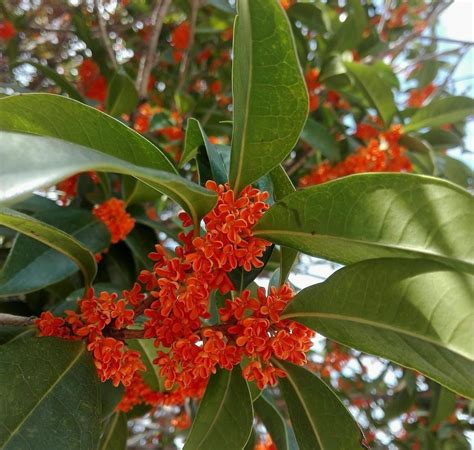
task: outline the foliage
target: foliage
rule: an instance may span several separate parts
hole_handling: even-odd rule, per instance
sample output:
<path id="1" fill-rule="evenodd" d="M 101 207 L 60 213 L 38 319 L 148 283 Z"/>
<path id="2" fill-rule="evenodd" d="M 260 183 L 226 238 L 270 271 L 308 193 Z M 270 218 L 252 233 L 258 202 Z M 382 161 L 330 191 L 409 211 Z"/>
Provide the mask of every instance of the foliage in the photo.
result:
<path id="1" fill-rule="evenodd" d="M 72 6 L 65 2 L 5 2 L 0 5 L 0 53 L 10 69 L 1 75 L 0 122 L 0 344 L 1 448 L 115 449 L 135 448 L 126 423 L 148 414 L 158 432 L 144 435 L 154 448 L 282 450 L 381 448 L 443 449 L 469 447 L 465 433 L 473 425 L 470 409 L 474 355 L 471 336 L 474 314 L 472 225 L 474 217 L 471 170 L 446 150 L 464 146 L 465 122 L 473 112 L 474 100 L 451 89 L 450 78 L 456 63 L 437 51 L 436 20 L 447 4 L 420 0 L 381 2 L 347 0 L 342 8 L 337 1 L 245 0 L 205 0 L 144 2 L 140 0 L 113 2 L 99 0 Z M 299 289 L 293 283 L 306 265 L 311 270 L 317 263 L 312 256 L 342 265 L 326 281 Z M 461 43 L 447 55 L 461 57 L 469 44 Z"/>

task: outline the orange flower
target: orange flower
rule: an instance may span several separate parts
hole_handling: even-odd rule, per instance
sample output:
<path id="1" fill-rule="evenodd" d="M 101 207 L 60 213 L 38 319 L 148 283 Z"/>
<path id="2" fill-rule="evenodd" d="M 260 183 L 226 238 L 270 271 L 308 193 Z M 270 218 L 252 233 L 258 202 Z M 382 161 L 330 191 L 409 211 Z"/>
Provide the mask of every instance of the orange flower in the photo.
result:
<path id="1" fill-rule="evenodd" d="M 171 45 L 177 50 L 186 50 L 189 44 L 190 38 L 190 26 L 189 22 L 185 21 L 180 24 L 172 31 L 171 36 Z"/>
<path id="2" fill-rule="evenodd" d="M 56 190 L 59 191 L 59 203 L 64 206 L 68 205 L 71 200 L 75 198 L 77 194 L 77 190 L 79 179 L 81 174 L 76 174 L 60 182 L 56 186 Z M 100 182 L 100 181 L 95 171 L 91 171 L 86 173 L 96 185 Z"/>
<path id="3" fill-rule="evenodd" d="M 121 200 L 115 198 L 111 198 L 103 203 L 94 207 L 93 214 L 107 226 L 111 234 L 111 243 L 114 244 L 124 239 L 134 227 L 135 221 L 125 210 L 125 203 Z"/>
<path id="4" fill-rule="evenodd" d="M 435 91 L 437 87 L 433 83 L 429 83 L 427 86 L 421 89 L 413 89 L 410 93 L 407 103 L 408 107 L 418 108 L 422 107 L 425 102 Z"/>
<path id="5" fill-rule="evenodd" d="M 16 34 L 16 30 L 13 24 L 9 21 L 5 20 L 0 22 L 0 40 L 9 40 L 13 38 Z"/>
<path id="6" fill-rule="evenodd" d="M 100 73 L 99 68 L 95 62 L 86 58 L 78 69 L 79 75 L 81 79 L 82 90 L 85 96 L 102 103 L 105 101 L 107 94 L 107 80 Z"/>

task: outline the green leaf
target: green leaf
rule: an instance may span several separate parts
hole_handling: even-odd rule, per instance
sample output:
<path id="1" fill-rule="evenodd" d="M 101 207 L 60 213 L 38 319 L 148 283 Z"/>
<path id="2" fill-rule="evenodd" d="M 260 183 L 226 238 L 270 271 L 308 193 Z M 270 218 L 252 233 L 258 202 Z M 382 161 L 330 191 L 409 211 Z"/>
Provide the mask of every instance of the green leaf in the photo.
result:
<path id="1" fill-rule="evenodd" d="M 75 271 L 74 263 L 83 273 L 86 287 L 90 286 L 96 274 L 97 268 L 94 256 L 86 245 L 81 242 L 72 235 L 38 219 L 7 208 L 0 208 L 0 224 L 16 230 L 29 237 L 29 238 L 18 236 L 0 273 L 0 296 L 29 292 L 38 288 L 38 283 L 42 286 L 46 283 L 50 284 L 64 278 Z M 72 210 L 68 216 L 69 223 L 76 233 L 80 231 L 77 220 L 87 215 L 87 225 L 90 230 L 91 214 L 75 213 Z M 60 214 L 56 211 L 44 213 L 42 216 L 50 218 Z M 41 255 L 48 257 L 39 263 Z M 53 266 L 61 261 L 64 263 L 59 267 Z M 103 230 L 101 235 L 97 236 L 95 240 L 105 235 Z M 94 225 L 99 225 L 97 221 L 93 220 Z M 101 228 L 105 228 L 101 223 Z M 34 242 L 31 238 L 39 242 Z M 67 260 L 72 260 L 74 264 Z M 104 243 L 108 242 L 108 238 Z"/>
<path id="2" fill-rule="evenodd" d="M 455 411 L 456 405 L 456 395 L 452 392 L 446 389 L 440 385 L 432 386 L 433 396 L 432 396 L 430 412 L 430 419 L 429 424 L 434 425 L 443 421 L 449 417 Z"/>
<path id="3" fill-rule="evenodd" d="M 275 445 L 278 450 L 289 450 L 287 430 L 284 418 L 280 414 L 277 408 L 268 400 L 266 398 L 265 393 L 256 400 L 254 402 L 255 413 L 260 419 L 269 433 Z"/>
<path id="4" fill-rule="evenodd" d="M 463 145 L 462 139 L 457 135 L 451 131 L 440 129 L 432 129 L 427 132 L 420 135 L 422 139 L 429 142 L 433 148 L 439 150 L 443 150 L 455 147 L 458 147 Z"/>
<path id="5" fill-rule="evenodd" d="M 242 376 L 240 366 L 236 366 L 232 371 L 220 369 L 211 377 L 184 446 L 184 450 L 195 450 L 199 449 L 214 450 L 224 449 L 228 450 L 242 450 L 248 440 L 251 432 L 253 420 L 253 408 L 248 385 Z"/>
<path id="6" fill-rule="evenodd" d="M 0 447 L 5 450 L 14 450 L 31 448 L 83 450 L 96 448 L 100 436 L 101 412 L 101 402 L 98 377 L 91 356 L 82 342 L 69 342 L 54 338 L 26 338 L 12 341 L 0 348 L 0 396 L 2 403 L 0 410 Z"/>
<path id="7" fill-rule="evenodd" d="M 119 173 L 132 176 L 140 180 L 149 187 L 168 195 L 180 204 L 193 218 L 195 223 L 212 208 L 215 203 L 216 195 L 212 192 L 175 174 L 135 165 L 122 160 L 96 151 L 92 149 L 56 139 L 25 134 L 0 132 L 2 143 L 0 150 L 0 155 L 2 162 L 0 169 L 0 203 L 24 196 L 36 189 L 52 185 L 63 179 L 76 173 L 94 170 Z"/>
<path id="8" fill-rule="evenodd" d="M 155 250 L 155 246 L 157 242 L 157 234 L 151 227 L 138 223 L 137 223 L 132 231 L 125 237 L 125 242 L 133 253 L 136 262 L 137 274 L 143 269 L 147 269 L 151 270 L 153 267 L 153 262 L 148 258 L 149 253 Z"/>
<path id="9" fill-rule="evenodd" d="M 269 173 L 273 184 L 274 197 L 277 202 L 295 191 L 295 188 L 287 174 L 281 165 L 279 165 Z M 283 284 L 287 279 L 290 272 L 298 256 L 298 251 L 286 246 L 281 246 L 280 259 L 280 284 Z"/>
<path id="10" fill-rule="evenodd" d="M 102 400 L 102 420 L 105 421 L 115 412 L 116 407 L 123 397 L 125 392 L 125 388 L 121 385 L 117 387 L 114 386 L 111 380 L 107 380 L 106 382 L 100 382 L 100 388 Z"/>
<path id="11" fill-rule="evenodd" d="M 193 118 L 189 118 L 187 124 L 184 148 L 180 163 L 180 167 L 182 167 L 193 158 L 197 157 L 200 170 L 200 180 L 202 186 L 208 179 L 214 179 L 218 184 L 222 184 L 228 182 L 228 172 L 230 152 L 226 146 L 211 144 L 206 134 L 197 120 Z M 204 163 L 205 167 L 205 171 L 201 170 Z M 207 171 L 211 171 L 205 174 Z"/>
<path id="12" fill-rule="evenodd" d="M 123 413 L 115 413 L 109 420 L 106 427 L 104 434 L 101 439 L 99 445 L 99 450 L 126 450 L 127 446 L 128 429 L 127 426 L 127 416 Z"/>
<path id="13" fill-rule="evenodd" d="M 155 347 L 152 339 L 134 339 L 127 342 L 128 347 L 140 353 L 147 370 L 141 374 L 143 379 L 150 387 L 152 389 L 160 392 L 164 390 L 164 382 L 163 378 L 160 374 L 160 367 L 152 362 L 157 356 L 158 349 Z"/>
<path id="14" fill-rule="evenodd" d="M 474 397 L 472 378 L 474 367 L 474 351 L 471 344 L 472 332 L 472 322 L 474 315 L 473 276 L 454 271 L 444 265 L 432 261 L 399 259 L 381 259 L 361 262 L 339 270 L 323 283 L 305 289 L 299 293 L 282 315 L 282 320 L 289 319 L 297 321 L 340 343 L 393 361 L 401 365 L 420 372 L 461 395 Z"/>
<path id="15" fill-rule="evenodd" d="M 357 63 L 351 63 L 347 62 L 346 66 L 357 82 L 370 104 L 377 110 L 379 115 L 387 127 L 389 126 L 397 110 L 391 88 L 380 75 L 377 69 L 373 67 Z"/>
<path id="16" fill-rule="evenodd" d="M 85 102 L 82 96 L 74 86 L 63 76 L 58 73 L 54 70 L 49 67 L 39 63 L 32 61 L 27 60 L 25 61 L 21 61 L 14 63 L 11 67 L 16 67 L 23 64 L 27 64 L 32 66 L 40 72 L 48 79 L 54 82 L 57 86 L 61 88 L 63 92 L 67 93 L 69 97 L 80 102 Z"/>
<path id="17" fill-rule="evenodd" d="M 381 174 L 372 173 L 351 176 L 298 191 L 273 205 L 254 228 L 254 234 L 276 243 L 294 248 L 308 254 L 346 264 L 368 259 L 386 257 L 426 258 L 436 260 L 462 270 L 474 272 L 474 247 L 465 244 L 472 240 L 472 225 L 474 221 L 474 200 L 468 192 L 448 182 L 431 177 L 408 174 Z"/>
<path id="18" fill-rule="evenodd" d="M 240 191 L 247 185 L 257 180 L 283 161 L 296 143 L 306 119 L 308 108 L 308 97 L 304 80 L 298 61 L 294 42 L 287 16 L 281 6 L 274 0 L 240 0 L 237 5 L 238 11 L 234 29 L 234 58 L 232 80 L 233 85 L 234 115 L 230 175 L 231 184 L 236 191 Z"/>
<path id="19" fill-rule="evenodd" d="M 0 99 L 0 130 L 20 132 L 57 138 L 76 144 L 85 146 L 101 152 L 143 167 L 169 172 L 175 174 L 176 170 L 173 165 L 162 151 L 141 135 L 114 118 L 93 108 L 62 96 L 47 94 L 24 94 L 7 97 Z"/>
<path id="20" fill-rule="evenodd" d="M 418 110 L 411 118 L 408 124 L 404 127 L 404 131 L 407 132 L 429 127 L 431 128 L 440 126 L 446 124 L 456 123 L 464 120 L 474 114 L 474 99 L 462 96 L 453 96 L 434 100 L 429 104 Z"/>
<path id="21" fill-rule="evenodd" d="M 348 0 L 346 14 L 347 12 L 347 18 L 340 26 L 337 31 L 332 37 L 328 43 L 327 51 L 330 52 L 342 52 L 341 51 L 354 49 L 362 39 L 364 30 L 366 26 L 367 20 L 366 13 L 362 5 L 359 0 Z"/>
<path id="22" fill-rule="evenodd" d="M 126 73 L 119 71 L 117 71 L 112 78 L 108 88 L 106 103 L 106 108 L 108 113 L 113 116 L 119 116 L 124 113 L 129 113 L 134 110 L 138 102 L 138 93 L 135 87 L 134 83 Z"/>
<path id="23" fill-rule="evenodd" d="M 363 436 L 356 422 L 329 386 L 315 375 L 303 368 L 281 361 L 274 360 L 274 364 L 284 370 L 288 376 L 279 380 L 280 387 L 287 405 L 289 414 L 300 450 L 351 450 L 364 447 L 360 444 Z"/>
<path id="24" fill-rule="evenodd" d="M 446 155 L 436 155 L 436 164 L 439 172 L 439 176 L 441 176 L 465 188 L 473 187 L 474 181 L 474 174 L 472 169 L 463 162 L 457 159 L 450 157 Z"/>
<path id="25" fill-rule="evenodd" d="M 328 129 L 311 118 L 308 118 L 301 135 L 301 139 L 310 145 L 314 149 L 318 151 L 326 158 L 333 162 L 340 160 L 340 151 L 333 133 L 331 134 Z"/>

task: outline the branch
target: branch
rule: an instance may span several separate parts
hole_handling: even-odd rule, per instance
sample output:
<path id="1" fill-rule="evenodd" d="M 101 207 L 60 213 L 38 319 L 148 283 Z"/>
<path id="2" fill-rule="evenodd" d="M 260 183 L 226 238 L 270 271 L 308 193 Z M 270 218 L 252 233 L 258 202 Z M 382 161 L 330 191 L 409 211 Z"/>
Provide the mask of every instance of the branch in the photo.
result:
<path id="1" fill-rule="evenodd" d="M 176 93 L 179 93 L 182 89 L 185 82 L 186 76 L 189 66 L 190 56 L 195 39 L 195 32 L 197 17 L 198 10 L 200 6 L 200 0 L 191 0 L 191 9 L 190 32 L 190 36 L 188 46 L 182 57 L 182 58 L 179 70 L 179 80 L 176 89 Z"/>
<path id="2" fill-rule="evenodd" d="M 0 313 L 0 326 L 28 326 L 33 324 L 37 317 L 33 316 L 27 317 L 22 316 L 18 316 L 4 313 Z"/>
<path id="3" fill-rule="evenodd" d="M 474 41 L 467 41 L 448 38 L 444 37 L 428 36 L 423 35 L 419 37 L 422 39 L 426 39 L 437 42 L 443 42 L 456 44 L 472 46 L 474 45 Z"/>
<path id="4" fill-rule="evenodd" d="M 460 53 L 458 52 L 464 48 L 462 47 L 453 49 L 442 52 L 436 53 L 431 53 L 423 55 L 417 58 L 412 60 L 407 64 L 403 66 L 397 67 L 394 68 L 394 73 L 398 73 L 402 72 L 415 65 L 421 62 L 433 59 L 436 59 L 440 57 Z"/>
<path id="5" fill-rule="evenodd" d="M 141 58 L 139 70 L 136 84 L 140 100 L 146 99 L 147 92 L 147 88 L 152 68 L 156 62 L 155 55 L 165 16 L 171 3 L 171 0 L 157 0 L 152 13 L 152 23 L 153 29 L 148 48 L 146 54 Z"/>
<path id="6" fill-rule="evenodd" d="M 95 0 L 98 21 L 101 38 L 114 68 L 115 70 L 118 66 L 115 53 L 112 47 L 107 31 L 106 23 L 104 18 L 102 14 L 105 10 L 102 0 Z"/>
<path id="7" fill-rule="evenodd" d="M 466 54 L 468 52 L 464 51 L 470 47 L 466 45 L 461 48 L 461 52 L 459 56 L 457 61 L 452 66 L 443 83 L 439 86 L 438 91 L 437 90 L 438 95 L 441 94 L 446 87 L 449 82 L 451 78 L 454 74 L 457 68 Z"/>

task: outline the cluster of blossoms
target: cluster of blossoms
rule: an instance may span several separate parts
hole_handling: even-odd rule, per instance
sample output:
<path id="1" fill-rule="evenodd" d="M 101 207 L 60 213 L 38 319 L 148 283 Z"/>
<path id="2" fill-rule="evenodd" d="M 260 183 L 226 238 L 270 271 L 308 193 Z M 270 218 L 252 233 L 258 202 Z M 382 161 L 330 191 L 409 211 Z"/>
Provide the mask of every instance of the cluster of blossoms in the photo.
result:
<path id="1" fill-rule="evenodd" d="M 97 101 L 104 104 L 107 94 L 107 81 L 105 77 L 101 75 L 100 70 L 96 63 L 90 59 L 85 59 L 78 69 L 80 80 L 81 80 L 80 87 L 84 95 L 89 98 Z"/>
<path id="2" fill-rule="evenodd" d="M 204 235 L 195 235 L 194 230 L 181 233 L 179 237 L 182 244 L 175 249 L 175 256 L 169 255 L 163 246 L 157 245 L 149 256 L 154 263 L 153 270 L 143 270 L 138 277 L 146 292 L 137 282 L 130 291 L 124 291 L 121 299 L 104 292 L 96 298 L 92 292 L 79 302 L 81 314 L 67 310 L 65 318 L 56 318 L 49 312 L 43 313 L 37 323 L 41 336 L 56 336 L 68 339 L 87 339 L 87 348 L 93 353 L 101 380 L 112 379 L 115 385 L 121 383 L 128 387 L 119 409 L 126 412 L 139 402 L 154 406 L 172 404 L 182 404 L 187 397 L 201 398 L 210 376 L 219 368 L 230 370 L 244 361 L 243 376 L 250 381 L 255 381 L 260 389 L 275 383 L 286 374 L 272 364 L 272 357 L 302 365 L 306 363 L 305 353 L 310 349 L 314 332 L 297 322 L 281 319 L 281 314 L 293 297 L 293 291 L 286 285 L 271 288 L 268 294 L 260 287 L 254 296 L 249 290 L 244 290 L 238 298 L 228 299 L 219 311 L 219 324 L 209 325 L 210 296 L 216 289 L 223 295 L 235 289 L 228 274 L 239 267 L 247 271 L 264 266 L 261 259 L 271 243 L 253 235 L 252 229 L 268 208 L 268 194 L 248 185 L 237 197 L 228 186 L 208 181 L 206 187 L 218 194 L 217 205 L 203 219 L 206 230 Z M 138 371 L 145 370 L 138 353 L 127 349 L 123 341 L 127 334 L 124 328 L 133 324 L 136 312 L 143 312 L 146 319 L 141 333 L 144 338 L 153 339 L 158 352 L 154 363 L 159 366 L 166 392 L 155 392 L 148 387 Z M 113 243 L 123 238 L 133 226 L 133 219 L 127 217 L 121 200 L 112 199 L 95 208 L 94 212 L 110 229 Z M 180 213 L 184 228 L 192 225 L 191 218 L 185 213 Z"/>
<path id="3" fill-rule="evenodd" d="M 65 310 L 66 318 L 56 317 L 49 311 L 43 312 L 36 322 L 40 336 L 54 336 L 70 340 L 76 340 L 85 339 L 87 346 L 87 350 L 92 353 L 97 372 L 102 382 L 111 379 L 115 387 L 121 383 L 125 386 L 129 386 L 136 371 L 144 371 L 145 367 L 138 352 L 128 349 L 122 340 L 115 339 L 112 335 L 114 330 L 121 330 L 134 323 L 135 311 L 127 307 L 136 305 L 137 297 L 126 291 L 122 292 L 124 298 L 117 299 L 117 294 L 110 294 L 102 291 L 97 297 L 91 288 L 86 297 L 79 301 L 80 313 L 70 310 Z"/>
<path id="4" fill-rule="evenodd" d="M 171 36 L 170 42 L 173 48 L 173 59 L 175 63 L 178 63 L 182 60 L 184 52 L 185 52 L 189 45 L 191 36 L 191 27 L 188 21 L 185 21 L 180 24 L 172 31 Z"/>
<path id="5" fill-rule="evenodd" d="M 412 167 L 411 162 L 405 154 L 406 150 L 399 142 L 401 135 L 401 127 L 398 125 L 392 126 L 390 130 L 385 132 L 380 132 L 375 128 L 368 124 L 364 124 L 359 126 L 355 136 L 368 141 L 367 145 L 362 147 L 339 163 L 332 165 L 328 162 L 324 162 L 314 167 L 310 173 L 302 177 L 299 181 L 299 186 L 304 187 L 322 183 L 352 174 L 368 172 L 412 172 Z"/>
<path id="6" fill-rule="evenodd" d="M 319 81 L 319 69 L 313 68 L 307 71 L 305 75 L 305 79 L 309 95 L 309 111 L 312 112 L 318 109 L 320 105 L 320 99 L 322 96 L 325 88 Z M 337 92 L 333 90 L 327 90 L 323 104 L 327 107 L 331 107 L 337 109 L 342 109 L 347 110 L 350 106 L 348 102 L 342 98 L 342 96 Z"/>
<path id="7" fill-rule="evenodd" d="M 131 232 L 135 225 L 135 220 L 125 211 L 125 204 L 123 201 L 116 198 L 112 198 L 94 207 L 93 214 L 106 225 L 111 234 L 111 243 L 114 244 L 124 239 Z"/>

